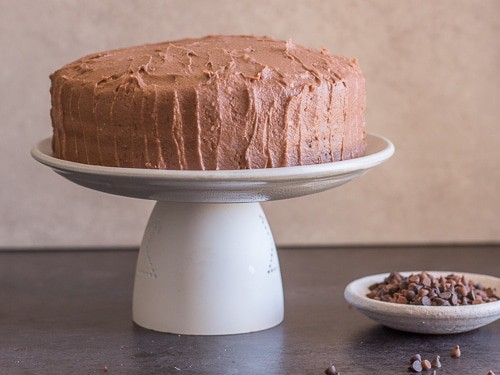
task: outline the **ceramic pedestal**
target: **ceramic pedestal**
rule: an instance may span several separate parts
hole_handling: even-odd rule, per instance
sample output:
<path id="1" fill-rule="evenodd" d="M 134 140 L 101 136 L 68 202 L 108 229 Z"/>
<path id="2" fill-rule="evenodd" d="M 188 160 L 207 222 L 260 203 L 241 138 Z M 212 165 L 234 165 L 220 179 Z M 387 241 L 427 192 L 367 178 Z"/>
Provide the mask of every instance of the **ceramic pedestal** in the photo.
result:
<path id="1" fill-rule="evenodd" d="M 259 203 L 226 204 L 158 202 L 153 210 L 146 229 L 138 257 L 134 289 L 133 318 L 136 323 L 144 327 L 158 331 L 187 334 L 209 335 L 230 334 L 257 331 L 275 326 L 284 319 L 283 292 L 278 258 L 273 238 L 265 216 Z"/>

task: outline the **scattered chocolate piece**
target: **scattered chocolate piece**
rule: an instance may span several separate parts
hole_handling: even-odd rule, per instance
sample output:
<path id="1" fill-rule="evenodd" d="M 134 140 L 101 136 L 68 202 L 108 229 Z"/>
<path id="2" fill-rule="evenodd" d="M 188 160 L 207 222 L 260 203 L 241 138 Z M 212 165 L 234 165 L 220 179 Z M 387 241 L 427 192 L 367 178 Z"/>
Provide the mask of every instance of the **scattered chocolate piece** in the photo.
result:
<path id="1" fill-rule="evenodd" d="M 369 293 L 365 294 L 369 298 L 381 301 L 402 304 L 433 306 L 455 306 L 486 303 L 498 301 L 500 299 L 496 293 L 496 288 L 485 287 L 480 284 L 466 279 L 464 275 L 460 275 L 450 274 L 446 276 L 434 277 L 426 272 L 422 272 L 419 274 L 412 274 L 407 277 L 403 276 L 397 272 L 391 272 L 389 276 L 385 278 L 383 282 L 373 284 L 369 286 Z"/>
<path id="2" fill-rule="evenodd" d="M 459 345 L 457 345 L 453 347 L 451 353 L 451 357 L 455 358 L 459 358 L 461 355 L 461 353 Z"/>
<path id="3" fill-rule="evenodd" d="M 413 355 L 410 359 L 410 363 L 413 363 L 415 361 L 421 361 L 422 359 L 420 354 L 417 354 Z"/>
<path id="4" fill-rule="evenodd" d="M 493 371 L 491 370 L 489 370 L 487 374 L 488 375 L 495 375 Z"/>
<path id="5" fill-rule="evenodd" d="M 339 374 L 341 373 L 337 372 L 336 367 L 332 364 L 331 366 L 326 369 L 325 369 L 324 373 L 327 375 L 341 375 Z"/>
<path id="6" fill-rule="evenodd" d="M 108 372 L 108 367 L 106 366 L 103 367 L 103 372 L 106 372 L 104 373 Z"/>
<path id="7" fill-rule="evenodd" d="M 422 370 L 422 365 L 421 361 L 417 360 L 415 360 L 411 365 L 409 368 L 409 370 L 416 373 L 420 373 Z"/>
<path id="8" fill-rule="evenodd" d="M 438 354 L 434 359 L 431 364 L 432 366 L 432 368 L 439 368 L 437 369 L 441 368 L 440 356 Z"/>
<path id="9" fill-rule="evenodd" d="M 421 362 L 423 370 L 426 371 L 431 369 L 432 367 L 431 362 L 429 360 L 425 359 Z"/>

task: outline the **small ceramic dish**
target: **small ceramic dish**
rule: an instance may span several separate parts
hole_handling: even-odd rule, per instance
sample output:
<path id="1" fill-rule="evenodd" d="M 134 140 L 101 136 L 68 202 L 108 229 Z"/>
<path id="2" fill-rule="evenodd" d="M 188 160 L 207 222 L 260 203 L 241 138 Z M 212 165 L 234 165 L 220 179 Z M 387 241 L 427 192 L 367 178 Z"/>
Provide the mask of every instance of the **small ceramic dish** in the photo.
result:
<path id="1" fill-rule="evenodd" d="M 369 286 L 383 281 L 389 274 L 379 274 L 361 278 L 351 282 L 345 289 L 344 294 L 345 299 L 362 313 L 373 320 L 393 329 L 409 332 L 428 334 L 452 334 L 470 331 L 493 322 L 500 318 L 500 301 L 485 303 L 477 305 L 455 306 L 432 306 L 408 305 L 385 302 L 370 299 L 366 295 L 369 291 Z M 469 279 L 486 287 L 496 288 L 497 292 L 500 292 L 500 278 L 486 275 L 447 271 L 425 271 L 434 276 L 445 276 L 452 273 L 462 275 Z M 421 272 L 419 271 L 400 273 L 404 276 Z"/>

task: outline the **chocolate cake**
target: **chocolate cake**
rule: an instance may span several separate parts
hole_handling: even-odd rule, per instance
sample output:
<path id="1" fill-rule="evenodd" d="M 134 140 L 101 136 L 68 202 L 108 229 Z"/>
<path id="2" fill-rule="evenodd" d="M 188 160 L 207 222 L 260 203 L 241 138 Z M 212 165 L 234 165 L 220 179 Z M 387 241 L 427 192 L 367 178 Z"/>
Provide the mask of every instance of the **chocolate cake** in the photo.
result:
<path id="1" fill-rule="evenodd" d="M 319 51 L 297 45 L 292 42 L 252 36 L 208 36 L 200 39 L 186 39 L 121 49 L 89 55 L 65 66 L 51 75 L 52 117 L 53 130 L 52 147 L 56 158 L 87 164 L 119 167 L 197 170 L 223 170 L 282 167 L 332 162 L 362 156 L 365 149 L 365 85 L 363 76 L 356 60 L 331 55 L 325 48 Z"/>

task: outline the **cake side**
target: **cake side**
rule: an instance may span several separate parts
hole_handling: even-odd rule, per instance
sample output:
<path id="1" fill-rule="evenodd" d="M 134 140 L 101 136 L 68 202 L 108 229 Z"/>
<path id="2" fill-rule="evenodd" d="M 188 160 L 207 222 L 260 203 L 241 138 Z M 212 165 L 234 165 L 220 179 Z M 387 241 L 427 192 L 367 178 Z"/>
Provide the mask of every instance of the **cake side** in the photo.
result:
<path id="1" fill-rule="evenodd" d="M 115 50 L 87 56 L 65 66 L 51 75 L 53 142 L 54 155 L 62 159 L 89 164 L 121 167 L 200 170 L 262 168 L 315 164 L 348 159 L 362 156 L 366 147 L 364 118 L 365 96 L 364 78 L 356 61 L 330 55 L 326 50 L 316 51 L 296 45 L 289 41 L 280 41 L 265 37 L 233 36 L 210 36 L 199 39 L 188 39 Z"/>

